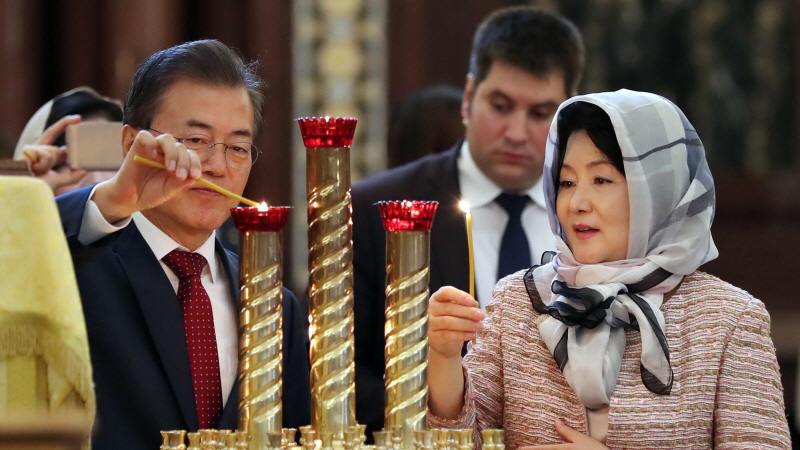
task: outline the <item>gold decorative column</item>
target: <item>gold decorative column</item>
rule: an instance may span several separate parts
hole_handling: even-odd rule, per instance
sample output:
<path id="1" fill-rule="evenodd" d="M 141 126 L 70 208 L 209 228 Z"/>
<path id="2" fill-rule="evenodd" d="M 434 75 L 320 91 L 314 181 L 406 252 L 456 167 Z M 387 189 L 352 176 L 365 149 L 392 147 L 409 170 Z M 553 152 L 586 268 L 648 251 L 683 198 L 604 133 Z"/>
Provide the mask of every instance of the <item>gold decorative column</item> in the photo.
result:
<path id="1" fill-rule="evenodd" d="M 282 231 L 289 213 L 289 207 L 267 207 L 263 204 L 258 208 L 233 208 L 231 212 L 236 227 L 240 232 L 240 254 L 239 345 L 239 430 L 250 434 L 250 448 L 262 450 L 269 444 L 268 435 L 281 433 L 282 415 L 281 393 L 282 389 Z"/>
<path id="2" fill-rule="evenodd" d="M 385 348 L 385 429 L 402 428 L 402 447 L 412 450 L 414 441 L 414 432 L 426 429 L 428 387 L 427 382 L 427 348 L 430 246 L 430 231 L 438 202 L 432 201 L 404 201 L 379 202 L 378 205 L 386 232 L 386 299 Z"/>
<path id="3" fill-rule="evenodd" d="M 335 441 L 344 441 L 344 431 L 355 425 L 355 391 L 353 318 L 353 289 L 350 151 L 356 124 L 356 118 L 298 118 L 300 129 L 306 148 L 306 177 L 308 212 L 308 252 L 310 311 L 311 411 L 313 428 L 319 437 L 331 432 Z"/>

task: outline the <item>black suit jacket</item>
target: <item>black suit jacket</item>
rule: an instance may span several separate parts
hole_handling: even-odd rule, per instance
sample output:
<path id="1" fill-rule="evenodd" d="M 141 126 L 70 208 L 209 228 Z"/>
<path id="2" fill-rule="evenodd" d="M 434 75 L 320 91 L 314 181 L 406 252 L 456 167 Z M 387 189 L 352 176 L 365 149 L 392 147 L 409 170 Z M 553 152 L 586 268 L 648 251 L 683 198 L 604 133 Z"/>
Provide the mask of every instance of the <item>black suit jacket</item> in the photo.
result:
<path id="1" fill-rule="evenodd" d="M 439 202 L 431 233 L 430 290 L 432 294 L 442 286 L 451 285 L 468 292 L 468 253 L 464 214 L 459 206 L 460 194 L 458 179 L 457 156 L 462 143 L 458 142 L 453 148 L 442 153 L 430 155 L 403 166 L 380 173 L 354 184 L 352 191 L 353 212 L 355 349 L 357 413 L 358 422 L 365 424 L 372 430 L 383 428 L 384 408 L 384 371 L 385 277 L 385 233 L 376 203 L 383 200 L 434 200 Z"/>
<path id="2" fill-rule="evenodd" d="M 134 223 L 88 246 L 82 245 L 78 240 L 85 205 L 92 186 L 56 198 L 60 214 L 72 254 L 86 321 L 97 401 L 97 420 L 91 444 L 95 450 L 151 450 L 159 447 L 161 440 L 159 431 L 179 429 L 197 431 L 198 423 L 182 317 L 177 297 L 163 269 Z M 293 293 L 283 289 L 283 423 L 285 427 L 295 427 L 310 423 L 309 367 L 302 315 Z M 238 256 L 223 249 L 218 240 L 215 250 L 223 263 L 231 288 L 231 299 L 238 302 Z M 216 428 L 237 429 L 238 380 L 232 389 Z"/>

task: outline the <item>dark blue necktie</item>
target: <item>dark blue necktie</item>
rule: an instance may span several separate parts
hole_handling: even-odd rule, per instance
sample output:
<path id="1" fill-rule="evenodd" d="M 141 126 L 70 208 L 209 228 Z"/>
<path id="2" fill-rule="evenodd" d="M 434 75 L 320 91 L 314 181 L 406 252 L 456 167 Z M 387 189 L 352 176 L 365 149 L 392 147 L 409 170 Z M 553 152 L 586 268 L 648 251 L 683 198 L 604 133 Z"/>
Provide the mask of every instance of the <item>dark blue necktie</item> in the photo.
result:
<path id="1" fill-rule="evenodd" d="M 521 218 L 522 213 L 527 203 L 531 199 L 526 195 L 502 193 L 495 200 L 507 213 L 509 217 L 508 223 L 502 237 L 499 253 L 497 276 L 498 280 L 509 274 L 531 266 L 531 261 L 529 244 L 522 225 Z"/>

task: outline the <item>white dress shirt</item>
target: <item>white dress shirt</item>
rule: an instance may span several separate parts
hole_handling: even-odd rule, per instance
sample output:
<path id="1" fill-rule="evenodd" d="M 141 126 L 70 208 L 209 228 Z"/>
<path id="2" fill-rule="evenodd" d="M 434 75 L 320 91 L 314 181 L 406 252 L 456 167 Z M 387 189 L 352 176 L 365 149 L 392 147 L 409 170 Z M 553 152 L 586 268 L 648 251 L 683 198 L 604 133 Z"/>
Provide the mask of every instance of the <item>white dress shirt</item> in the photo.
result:
<path id="1" fill-rule="evenodd" d="M 497 281 L 497 273 L 500 245 L 508 220 L 508 215 L 504 209 L 493 200 L 504 191 L 481 172 L 472 158 L 466 140 L 461 147 L 457 163 L 461 197 L 469 203 L 472 216 L 476 295 L 482 309 L 490 301 L 493 288 Z M 542 179 L 540 178 L 531 189 L 518 194 L 526 194 L 532 199 L 523 211 L 521 219 L 531 253 L 531 260 L 534 265 L 539 264 L 543 252 L 556 249 L 554 237 L 551 230 L 545 204 Z"/>
<path id="2" fill-rule="evenodd" d="M 221 388 L 223 396 L 223 406 L 227 401 L 232 387 L 237 376 L 238 360 L 238 337 L 237 322 L 234 301 L 231 297 L 228 280 L 222 263 L 215 252 L 215 231 L 209 237 L 195 252 L 204 256 L 208 262 L 201 275 L 201 281 L 209 296 L 211 302 L 219 360 Z M 177 295 L 179 277 L 160 259 L 173 250 L 190 251 L 180 245 L 158 228 L 143 215 L 138 212 L 133 214 L 132 219 L 159 262 Z M 106 221 L 96 204 L 91 199 L 94 189 L 86 206 L 78 239 L 82 244 L 87 245 L 130 224 L 131 217 L 112 224 Z"/>

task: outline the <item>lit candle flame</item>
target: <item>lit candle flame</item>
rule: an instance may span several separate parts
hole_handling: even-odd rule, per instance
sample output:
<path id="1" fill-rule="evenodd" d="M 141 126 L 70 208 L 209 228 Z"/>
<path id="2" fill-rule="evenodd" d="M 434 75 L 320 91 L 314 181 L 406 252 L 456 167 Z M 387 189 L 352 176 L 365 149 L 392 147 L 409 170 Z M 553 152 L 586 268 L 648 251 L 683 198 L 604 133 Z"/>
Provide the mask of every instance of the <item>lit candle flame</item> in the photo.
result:
<path id="1" fill-rule="evenodd" d="M 459 201 L 459 205 L 462 210 L 463 211 L 468 214 L 470 213 L 470 208 L 469 203 L 464 200 Z"/>
<path id="2" fill-rule="evenodd" d="M 258 211 L 268 211 L 269 208 L 268 207 L 267 203 L 264 201 L 263 201 L 259 204 L 258 209 Z"/>

